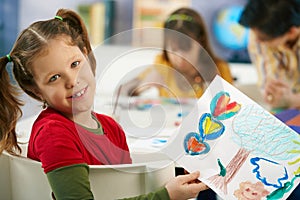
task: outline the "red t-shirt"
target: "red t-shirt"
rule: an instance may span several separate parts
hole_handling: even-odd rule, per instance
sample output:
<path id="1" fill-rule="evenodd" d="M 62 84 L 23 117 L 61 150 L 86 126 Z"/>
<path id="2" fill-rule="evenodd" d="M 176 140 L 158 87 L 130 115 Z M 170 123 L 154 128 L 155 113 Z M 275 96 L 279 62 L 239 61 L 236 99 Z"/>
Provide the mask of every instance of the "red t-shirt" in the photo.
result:
<path id="1" fill-rule="evenodd" d="M 29 143 L 27 156 L 30 158 L 41 162 L 44 169 L 45 173 L 61 167 L 82 163 L 85 163 L 89 165 L 114 164 L 128 164 L 132 162 L 127 144 L 125 135 L 123 130 L 118 123 L 114 121 L 111 117 L 101 114 L 93 113 L 97 118 L 102 126 L 104 134 L 100 135 L 90 132 L 70 120 L 51 108 L 48 108 L 41 113 L 33 125 Z"/>

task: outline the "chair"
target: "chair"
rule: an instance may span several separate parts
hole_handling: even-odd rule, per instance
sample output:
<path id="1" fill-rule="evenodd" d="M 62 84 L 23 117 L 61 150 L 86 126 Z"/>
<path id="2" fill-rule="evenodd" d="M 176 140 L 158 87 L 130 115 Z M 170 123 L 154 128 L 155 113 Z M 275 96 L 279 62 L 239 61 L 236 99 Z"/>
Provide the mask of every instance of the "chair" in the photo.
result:
<path id="1" fill-rule="evenodd" d="M 90 166 L 90 180 L 92 189 L 95 199 L 116 199 L 135 196 L 157 190 L 159 188 L 165 185 L 171 178 L 175 176 L 175 165 L 168 162 L 162 161 L 156 161 L 158 162 L 132 164 L 120 165 L 108 165 Z"/>
<path id="2" fill-rule="evenodd" d="M 3 199 L 12 199 L 11 196 L 11 190 L 10 175 L 9 170 L 10 172 L 9 165 L 9 157 L 3 154 L 1 155 L 0 156 L 0 191 L 1 197 L 3 197 Z"/>
<path id="3" fill-rule="evenodd" d="M 51 190 L 46 177 L 41 166 L 41 163 L 24 157 L 19 157 L 10 155 L 4 152 L 3 154 L 8 157 L 9 161 L 10 185 L 11 183 L 11 200 L 24 200 L 43 199 L 48 200 L 46 199 L 51 199 Z"/>
<path id="4" fill-rule="evenodd" d="M 139 163 L 120 165 L 90 165 L 90 178 L 91 186 L 95 199 L 107 199 L 105 200 L 129 197 L 150 192 L 155 190 L 165 185 L 171 178 L 175 176 L 175 168 L 174 163 L 167 160 L 160 160 L 147 163 Z M 0 157 L 1 168 L 2 172 L 0 181 L 1 190 L 1 198 L 16 200 L 51 199 L 51 190 L 46 177 L 41 166 L 41 163 L 24 157 L 19 157 L 10 155 L 5 152 Z M 6 169 L 6 174 L 2 171 Z"/>

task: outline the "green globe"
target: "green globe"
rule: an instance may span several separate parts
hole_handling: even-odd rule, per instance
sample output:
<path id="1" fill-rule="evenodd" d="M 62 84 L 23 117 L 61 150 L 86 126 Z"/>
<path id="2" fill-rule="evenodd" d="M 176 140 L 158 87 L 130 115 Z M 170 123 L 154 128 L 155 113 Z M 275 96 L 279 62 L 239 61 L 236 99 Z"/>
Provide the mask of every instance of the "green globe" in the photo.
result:
<path id="1" fill-rule="evenodd" d="M 217 14 L 213 21 L 213 34 L 214 34 L 217 41 L 224 47 L 233 50 L 239 50 L 247 48 L 248 41 L 249 29 L 242 26 L 238 23 L 238 21 L 243 10 L 243 6 L 229 6 L 231 7 L 226 7 L 220 10 Z"/>

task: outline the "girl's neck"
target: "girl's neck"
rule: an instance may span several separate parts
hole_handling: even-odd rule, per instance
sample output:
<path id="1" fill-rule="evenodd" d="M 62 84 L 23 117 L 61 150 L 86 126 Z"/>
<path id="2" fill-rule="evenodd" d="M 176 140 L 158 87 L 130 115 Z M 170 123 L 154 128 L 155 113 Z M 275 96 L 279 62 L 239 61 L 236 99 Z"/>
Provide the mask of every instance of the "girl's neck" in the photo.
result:
<path id="1" fill-rule="evenodd" d="M 97 123 L 93 117 L 92 115 L 92 111 L 88 112 L 85 112 L 77 114 L 74 114 L 71 120 L 80 125 L 88 128 L 94 129 L 98 128 L 98 124 Z"/>

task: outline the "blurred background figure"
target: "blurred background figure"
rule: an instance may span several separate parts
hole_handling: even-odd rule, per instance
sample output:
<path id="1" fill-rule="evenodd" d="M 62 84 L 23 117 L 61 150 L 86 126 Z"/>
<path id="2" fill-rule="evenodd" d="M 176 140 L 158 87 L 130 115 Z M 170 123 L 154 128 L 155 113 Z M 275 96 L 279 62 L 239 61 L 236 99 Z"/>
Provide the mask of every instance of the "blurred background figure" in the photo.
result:
<path id="1" fill-rule="evenodd" d="M 250 0 L 245 7 L 240 18 L 239 23 L 244 26 L 250 28 L 250 35 L 248 49 L 252 63 L 256 66 L 258 77 L 258 85 L 260 86 L 263 97 L 265 101 L 272 109 L 276 113 L 283 109 L 294 108 L 300 108 L 300 27 L 300 0 Z M 300 199 L 300 187 L 299 184 L 288 198 L 288 200 L 293 200 Z"/>
<path id="2" fill-rule="evenodd" d="M 252 63 L 256 66 L 258 77 L 258 84 L 261 89 L 262 94 L 265 101 L 275 112 L 279 109 L 294 108 L 300 108 L 300 50 L 300 0 L 249 0 L 242 13 L 239 22 L 242 25 L 250 28 L 250 36 L 248 45 L 248 49 Z"/>
<path id="3" fill-rule="evenodd" d="M 158 89 L 160 97 L 198 98 L 204 93 L 206 83 L 208 83 L 218 74 L 230 83 L 233 83 L 233 79 L 227 62 L 217 57 L 212 50 L 207 33 L 205 24 L 201 16 L 194 10 L 190 8 L 179 8 L 168 16 L 164 23 L 164 37 L 162 53 L 156 56 L 153 66 L 150 66 L 135 78 L 128 82 L 122 86 L 122 95 L 136 96 L 148 89 L 154 87 Z"/>

